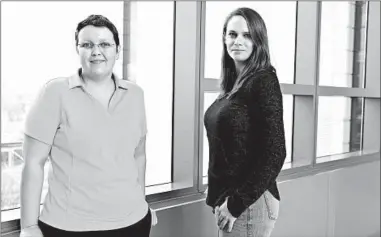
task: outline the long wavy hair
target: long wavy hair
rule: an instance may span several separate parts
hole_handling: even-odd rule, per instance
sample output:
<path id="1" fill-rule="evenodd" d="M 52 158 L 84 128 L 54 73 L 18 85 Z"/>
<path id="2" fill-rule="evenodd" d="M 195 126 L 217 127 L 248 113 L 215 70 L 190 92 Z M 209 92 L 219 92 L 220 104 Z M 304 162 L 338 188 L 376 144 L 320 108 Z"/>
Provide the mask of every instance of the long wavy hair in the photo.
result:
<path id="1" fill-rule="evenodd" d="M 228 15 L 224 23 L 223 28 L 222 40 L 223 46 L 221 73 L 221 82 L 220 86 L 222 91 L 222 96 L 226 95 L 229 97 L 233 96 L 242 86 L 247 81 L 255 74 L 269 70 L 275 72 L 275 68 L 271 65 L 266 26 L 261 16 L 255 11 L 249 8 L 243 7 L 235 10 Z M 253 51 L 246 61 L 242 71 L 237 75 L 236 69 L 234 61 L 227 52 L 227 48 L 225 44 L 225 38 L 228 23 L 233 16 L 242 16 L 245 20 L 249 29 L 250 37 L 253 43 Z"/>

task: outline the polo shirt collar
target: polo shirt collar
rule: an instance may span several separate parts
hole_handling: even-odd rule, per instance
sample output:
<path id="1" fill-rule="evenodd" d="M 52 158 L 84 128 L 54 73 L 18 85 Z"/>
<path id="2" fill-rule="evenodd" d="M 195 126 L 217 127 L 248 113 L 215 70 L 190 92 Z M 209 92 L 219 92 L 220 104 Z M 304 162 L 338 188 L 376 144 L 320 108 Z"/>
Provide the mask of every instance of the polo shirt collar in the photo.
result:
<path id="1" fill-rule="evenodd" d="M 76 73 L 69 78 L 69 88 L 72 89 L 77 87 L 81 87 L 84 88 L 84 83 L 81 77 L 82 69 L 78 69 Z M 113 81 L 114 80 L 116 87 L 117 88 L 128 90 L 128 82 L 125 80 L 117 78 L 117 77 L 113 72 L 112 77 Z"/>

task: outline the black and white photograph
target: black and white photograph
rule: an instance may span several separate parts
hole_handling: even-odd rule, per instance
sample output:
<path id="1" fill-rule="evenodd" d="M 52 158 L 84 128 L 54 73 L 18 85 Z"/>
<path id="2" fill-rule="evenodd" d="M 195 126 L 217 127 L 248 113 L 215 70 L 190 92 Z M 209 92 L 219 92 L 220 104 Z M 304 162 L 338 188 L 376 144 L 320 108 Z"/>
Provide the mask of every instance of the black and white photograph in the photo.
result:
<path id="1" fill-rule="evenodd" d="M 1 16 L 0 64 L 1 102 L 1 236 L 8 237 L 380 237 L 380 83 L 381 79 L 380 58 L 381 1 L 231 1 L 201 0 L 45 1 L 20 1 L 2 0 L 0 4 Z"/>

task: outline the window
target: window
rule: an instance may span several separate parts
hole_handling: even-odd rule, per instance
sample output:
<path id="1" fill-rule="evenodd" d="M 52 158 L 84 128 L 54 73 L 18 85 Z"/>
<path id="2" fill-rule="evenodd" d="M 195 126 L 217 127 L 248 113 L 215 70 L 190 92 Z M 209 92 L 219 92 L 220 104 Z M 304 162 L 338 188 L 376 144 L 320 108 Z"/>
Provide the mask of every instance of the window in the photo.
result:
<path id="1" fill-rule="evenodd" d="M 366 31 L 367 7 L 367 2 L 355 1 L 357 2 L 322 2 L 320 43 L 319 78 L 319 84 L 326 86 L 351 87 L 364 87 L 365 51 L 366 39 L 365 41 Z"/>
<path id="2" fill-rule="evenodd" d="M 127 68 L 130 70 L 129 79 L 134 81 L 143 88 L 145 96 L 146 113 L 148 130 L 146 149 L 147 156 L 146 175 L 146 186 L 171 182 L 172 156 L 172 121 L 173 99 L 173 62 L 174 40 L 174 2 L 132 2 L 131 5 L 130 42 L 130 61 Z"/>
<path id="3" fill-rule="evenodd" d="M 206 1 L 205 43 L 205 63 L 204 78 L 220 78 L 222 47 L 222 34 L 223 24 L 226 17 L 230 12 L 239 7 L 248 7 L 258 12 L 264 20 L 267 27 L 271 60 L 277 71 L 280 82 L 285 83 L 293 83 L 294 77 L 295 34 L 296 30 L 296 2 L 251 2 L 247 1 L 239 2 L 222 2 Z"/>
<path id="4" fill-rule="evenodd" d="M 321 157 L 331 155 L 336 155 L 345 153 L 358 151 L 362 149 L 362 136 L 363 98 L 335 97 L 319 96 L 318 117 L 317 146 L 317 157 Z"/>
<path id="5" fill-rule="evenodd" d="M 123 42 L 123 1 L 118 2 L 67 2 L 2 2 L 1 16 L 2 46 L 2 68 L 1 75 L 2 81 L 1 90 L 2 98 L 1 113 L 2 117 L 1 122 L 1 150 L 2 156 L 1 199 L 2 221 L 6 221 L 9 217 L 5 211 L 19 207 L 19 199 L 21 172 L 23 161 L 21 150 L 21 144 L 23 137 L 23 127 L 26 114 L 37 93 L 48 80 L 61 76 L 68 76 L 76 72 L 80 65 L 76 54 L 74 34 L 77 24 L 91 14 L 102 14 L 115 24 L 118 30 L 121 42 Z M 116 64 L 113 72 L 122 78 L 123 50 Z M 47 188 L 46 175 L 45 171 L 45 180 L 43 189 L 42 200 L 44 199 Z M 46 172 L 49 167 L 49 160 L 44 167 Z M 27 21 L 28 27 L 24 26 Z"/>
<path id="6" fill-rule="evenodd" d="M 283 117 L 284 121 L 285 133 L 286 147 L 287 155 L 285 163 L 291 163 L 292 145 L 292 136 L 293 114 L 293 95 L 283 95 L 283 109 L 284 113 Z M 209 151 L 208 140 L 206 136 L 206 131 L 204 126 L 203 131 L 203 176 L 207 176 L 208 169 L 209 155 Z M 214 92 L 212 93 L 204 93 L 204 113 L 215 100 L 220 93 Z"/>
<path id="7" fill-rule="evenodd" d="M 319 62 L 319 85 L 324 86 L 364 88 L 365 80 L 365 66 L 367 11 L 368 6 L 366 2 L 321 2 L 321 9 L 320 49 Z M 343 154 L 362 150 L 363 98 L 340 96 L 340 92 L 335 96 L 324 96 L 325 88 L 322 88 L 318 101 L 318 117 L 317 144 L 316 156 L 321 159 L 320 157 Z M 346 96 L 351 96 L 349 91 Z"/>

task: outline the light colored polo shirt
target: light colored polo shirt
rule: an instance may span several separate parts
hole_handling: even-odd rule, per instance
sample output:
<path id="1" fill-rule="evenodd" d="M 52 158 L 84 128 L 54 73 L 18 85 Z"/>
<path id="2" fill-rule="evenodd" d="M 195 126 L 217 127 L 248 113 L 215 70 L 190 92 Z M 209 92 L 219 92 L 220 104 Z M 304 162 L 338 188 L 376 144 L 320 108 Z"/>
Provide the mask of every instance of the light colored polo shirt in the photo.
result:
<path id="1" fill-rule="evenodd" d="M 29 111 L 25 126 L 25 134 L 51 146 L 51 151 L 50 155 L 53 169 L 49 174 L 49 188 L 39 220 L 57 228 L 72 231 L 108 230 L 126 227 L 139 221 L 147 214 L 148 206 L 138 180 L 138 168 L 134 156 L 135 149 L 141 139 L 147 133 L 143 90 L 134 83 L 113 77 L 116 85 L 116 90 L 112 98 L 108 109 L 104 108 L 101 103 L 84 90 L 84 84 L 78 73 L 70 77 L 53 79 L 45 84 L 35 103 Z"/>

